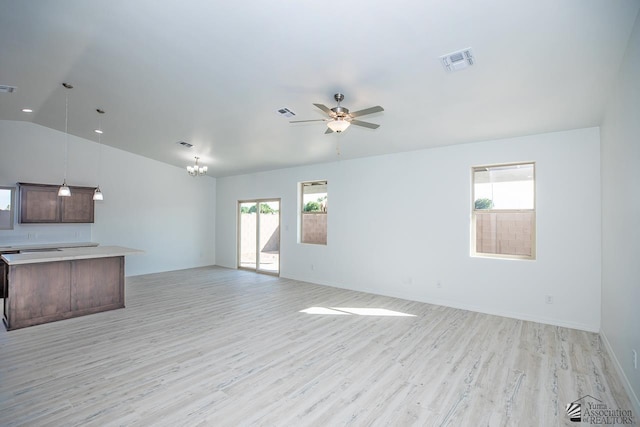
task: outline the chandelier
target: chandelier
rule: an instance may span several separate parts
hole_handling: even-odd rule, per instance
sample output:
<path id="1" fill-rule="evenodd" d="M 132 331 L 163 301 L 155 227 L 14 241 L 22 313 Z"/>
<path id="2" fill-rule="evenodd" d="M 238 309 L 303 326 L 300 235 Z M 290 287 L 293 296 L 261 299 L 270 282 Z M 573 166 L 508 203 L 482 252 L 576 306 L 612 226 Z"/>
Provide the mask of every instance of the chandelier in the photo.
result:
<path id="1" fill-rule="evenodd" d="M 195 160 L 195 165 L 186 167 L 187 171 L 190 176 L 201 176 L 206 174 L 209 167 L 205 166 L 200 166 L 198 163 L 199 159 L 196 155 Z"/>

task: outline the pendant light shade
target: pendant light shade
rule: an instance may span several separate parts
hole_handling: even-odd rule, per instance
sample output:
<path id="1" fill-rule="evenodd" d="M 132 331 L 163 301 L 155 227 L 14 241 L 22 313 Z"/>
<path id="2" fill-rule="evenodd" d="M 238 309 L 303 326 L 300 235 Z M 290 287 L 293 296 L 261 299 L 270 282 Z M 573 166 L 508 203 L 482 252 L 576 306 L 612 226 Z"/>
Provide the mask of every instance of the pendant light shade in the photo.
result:
<path id="1" fill-rule="evenodd" d="M 63 197 L 67 197 L 71 196 L 71 191 L 69 187 L 68 187 L 66 183 L 66 179 L 65 178 L 61 187 L 60 185 L 58 192 L 58 196 Z"/>
<path id="2" fill-rule="evenodd" d="M 345 120 L 342 118 L 336 118 L 336 119 L 328 122 L 327 125 L 331 130 L 338 133 L 342 132 L 347 129 L 350 125 L 349 121 Z"/>
<path id="3" fill-rule="evenodd" d="M 104 198 L 99 186 L 95 189 L 93 197 L 94 202 L 95 201 L 100 201 L 104 200 Z"/>

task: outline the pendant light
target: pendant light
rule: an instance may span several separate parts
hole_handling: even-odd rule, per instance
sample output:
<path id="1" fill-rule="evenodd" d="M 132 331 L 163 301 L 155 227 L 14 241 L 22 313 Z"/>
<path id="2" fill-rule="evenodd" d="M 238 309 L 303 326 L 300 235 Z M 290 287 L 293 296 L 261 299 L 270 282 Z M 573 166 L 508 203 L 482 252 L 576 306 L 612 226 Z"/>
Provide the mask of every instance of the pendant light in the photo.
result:
<path id="1" fill-rule="evenodd" d="M 65 99 L 65 149 L 64 172 L 64 177 L 62 186 L 59 187 L 58 194 L 59 197 L 67 197 L 71 196 L 71 191 L 66 182 L 67 171 L 68 153 L 68 92 Z M 69 90 L 73 88 L 73 86 L 67 83 L 62 83 L 63 87 Z"/>
<path id="2" fill-rule="evenodd" d="M 100 118 L 98 128 L 94 130 L 98 135 L 98 160 L 97 158 L 98 182 L 100 179 L 101 155 L 101 136 L 103 133 L 102 124 Z M 104 197 L 99 185 L 98 185 L 94 191 L 93 200 L 96 201 L 103 201 Z M 99 115 L 99 117 L 105 113 L 105 111 L 100 109 L 95 109 Z"/>

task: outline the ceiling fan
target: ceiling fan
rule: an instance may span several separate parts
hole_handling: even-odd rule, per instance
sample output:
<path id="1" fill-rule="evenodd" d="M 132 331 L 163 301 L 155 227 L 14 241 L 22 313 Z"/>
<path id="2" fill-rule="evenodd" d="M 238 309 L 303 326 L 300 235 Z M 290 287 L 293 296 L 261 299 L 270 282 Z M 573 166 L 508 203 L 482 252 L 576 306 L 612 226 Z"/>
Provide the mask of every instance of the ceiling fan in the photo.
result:
<path id="1" fill-rule="evenodd" d="M 291 121 L 289 123 L 295 123 L 321 121 L 327 122 L 327 128 L 325 134 L 336 132 L 339 133 L 347 129 L 351 124 L 366 127 L 372 129 L 377 129 L 380 125 L 359 120 L 354 118 L 374 113 L 384 111 L 384 109 L 380 106 L 376 106 L 350 113 L 348 109 L 340 105 L 340 102 L 344 100 L 344 95 L 340 93 L 336 93 L 334 97 L 338 105 L 330 109 L 322 104 L 312 104 L 330 116 L 326 119 L 303 120 Z"/>

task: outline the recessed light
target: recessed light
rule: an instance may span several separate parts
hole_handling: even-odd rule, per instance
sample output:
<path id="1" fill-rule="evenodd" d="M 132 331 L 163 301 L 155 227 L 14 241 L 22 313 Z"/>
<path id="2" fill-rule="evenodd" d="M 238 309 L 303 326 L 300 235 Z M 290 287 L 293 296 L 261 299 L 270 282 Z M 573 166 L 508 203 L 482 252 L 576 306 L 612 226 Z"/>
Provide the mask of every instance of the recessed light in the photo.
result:
<path id="1" fill-rule="evenodd" d="M 94 132 L 99 134 L 103 134 L 103 131 L 100 129 L 95 129 Z"/>
<path id="2" fill-rule="evenodd" d="M 21 111 L 25 113 L 32 113 L 33 111 L 32 109 L 28 108 L 23 108 Z"/>

